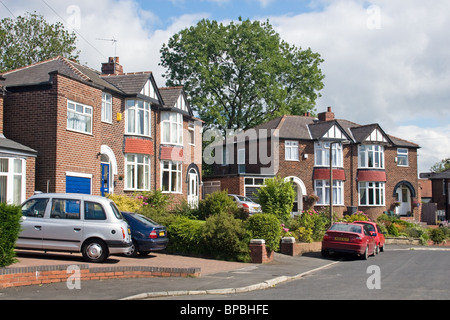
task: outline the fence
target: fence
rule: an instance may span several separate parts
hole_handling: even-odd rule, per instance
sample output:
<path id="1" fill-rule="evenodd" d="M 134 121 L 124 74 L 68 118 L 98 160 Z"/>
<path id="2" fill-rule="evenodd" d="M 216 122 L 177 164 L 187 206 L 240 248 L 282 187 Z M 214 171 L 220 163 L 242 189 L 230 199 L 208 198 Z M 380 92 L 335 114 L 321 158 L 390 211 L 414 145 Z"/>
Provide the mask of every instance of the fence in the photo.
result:
<path id="1" fill-rule="evenodd" d="M 435 225 L 437 220 L 438 220 L 437 211 L 437 204 L 435 203 L 424 203 L 422 206 L 422 222 L 426 222 L 429 225 Z"/>

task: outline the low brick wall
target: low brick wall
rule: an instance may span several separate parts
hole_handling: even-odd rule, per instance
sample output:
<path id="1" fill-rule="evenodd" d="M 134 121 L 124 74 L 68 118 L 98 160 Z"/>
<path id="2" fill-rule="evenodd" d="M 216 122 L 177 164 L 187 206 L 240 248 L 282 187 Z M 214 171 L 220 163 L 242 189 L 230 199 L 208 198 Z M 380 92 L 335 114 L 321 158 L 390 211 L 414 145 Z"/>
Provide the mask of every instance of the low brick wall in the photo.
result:
<path id="1" fill-rule="evenodd" d="M 320 252 L 321 250 L 321 242 L 305 243 L 300 243 L 296 242 L 294 238 L 288 237 L 281 239 L 280 249 L 280 253 L 292 256 L 296 256 L 301 255 L 305 253 L 312 252 Z"/>
<path id="2" fill-rule="evenodd" d="M 91 280 L 122 279 L 127 278 L 169 277 L 186 277 L 190 276 L 195 277 L 199 277 L 201 272 L 200 268 L 169 268 L 136 266 L 112 267 L 89 267 L 89 265 L 82 264 L 80 265 L 60 265 L 31 267 L 9 268 L 0 268 L 0 289 L 5 288 L 23 286 L 46 284 L 50 283 L 65 282 L 72 279 L 76 276 L 80 281 Z M 80 272 L 78 274 L 74 273 L 74 269 Z"/>
<path id="3" fill-rule="evenodd" d="M 265 245 L 265 240 L 261 239 L 252 239 L 250 242 L 250 251 L 251 261 L 252 263 L 261 264 L 267 263 L 273 261 L 274 256 L 274 252 L 272 251 L 268 252 Z"/>

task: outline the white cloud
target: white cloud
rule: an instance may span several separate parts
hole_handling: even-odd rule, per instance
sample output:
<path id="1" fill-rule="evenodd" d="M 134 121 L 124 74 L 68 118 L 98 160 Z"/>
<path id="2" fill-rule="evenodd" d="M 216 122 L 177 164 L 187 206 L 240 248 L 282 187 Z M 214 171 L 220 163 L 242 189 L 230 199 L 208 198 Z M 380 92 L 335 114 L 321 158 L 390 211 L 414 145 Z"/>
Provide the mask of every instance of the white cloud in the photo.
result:
<path id="1" fill-rule="evenodd" d="M 450 43 L 444 39 L 446 32 L 450 27 L 450 22 L 447 18 L 450 10 L 450 1 L 438 1 L 431 3 L 415 0 L 375 0 L 371 2 L 378 10 L 379 28 L 372 28 L 375 10 L 368 10 L 363 1 L 351 0 L 323 1 L 326 5 L 323 11 L 301 14 L 294 16 L 270 17 L 270 21 L 285 40 L 290 43 L 305 48 L 310 47 L 324 58 L 322 70 L 326 76 L 324 81 L 325 87 L 317 106 L 318 112 L 323 111 L 328 106 L 332 106 L 337 117 L 348 119 L 361 124 L 378 123 L 389 133 L 411 141 L 417 140 L 421 147 L 419 161 L 420 169 L 428 170 L 438 157 L 449 157 L 445 153 L 450 144 L 448 123 L 450 119 L 449 109 L 450 93 L 450 63 L 448 59 L 450 51 Z M 408 126 L 414 122 L 417 128 Z M 442 127 L 430 127 L 437 123 Z M 431 119 L 433 123 L 426 123 Z"/>

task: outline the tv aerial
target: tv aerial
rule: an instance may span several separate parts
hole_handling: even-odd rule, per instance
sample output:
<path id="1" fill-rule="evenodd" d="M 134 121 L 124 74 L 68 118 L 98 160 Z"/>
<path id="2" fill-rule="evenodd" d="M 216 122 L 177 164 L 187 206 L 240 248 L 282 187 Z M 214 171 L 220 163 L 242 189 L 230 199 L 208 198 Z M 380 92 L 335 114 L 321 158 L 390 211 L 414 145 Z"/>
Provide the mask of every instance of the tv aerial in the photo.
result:
<path id="1" fill-rule="evenodd" d="M 112 46 L 113 44 L 115 48 L 114 49 L 114 57 L 116 57 L 117 45 L 118 39 L 117 41 L 114 37 L 111 39 L 98 38 L 95 40 L 108 41 L 112 42 Z"/>

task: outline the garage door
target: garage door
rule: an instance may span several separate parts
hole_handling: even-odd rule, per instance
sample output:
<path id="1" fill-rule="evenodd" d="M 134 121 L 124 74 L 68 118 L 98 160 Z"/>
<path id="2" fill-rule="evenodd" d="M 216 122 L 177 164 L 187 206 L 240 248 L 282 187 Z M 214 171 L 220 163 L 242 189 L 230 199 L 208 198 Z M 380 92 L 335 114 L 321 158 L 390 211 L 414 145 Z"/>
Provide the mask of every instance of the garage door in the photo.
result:
<path id="1" fill-rule="evenodd" d="M 91 178 L 78 177 L 72 176 L 66 176 L 66 193 L 70 193 L 91 194 Z"/>

